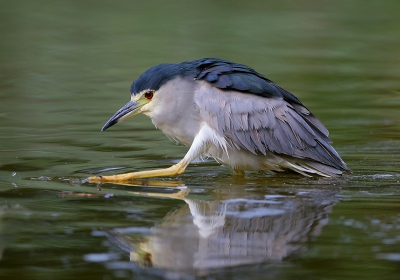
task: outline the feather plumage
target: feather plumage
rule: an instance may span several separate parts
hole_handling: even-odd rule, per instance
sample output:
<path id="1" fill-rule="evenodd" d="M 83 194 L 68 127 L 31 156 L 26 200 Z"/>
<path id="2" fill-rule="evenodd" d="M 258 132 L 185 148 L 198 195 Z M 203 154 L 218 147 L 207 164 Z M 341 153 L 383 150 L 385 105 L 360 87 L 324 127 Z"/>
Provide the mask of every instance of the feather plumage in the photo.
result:
<path id="1" fill-rule="evenodd" d="M 346 165 L 331 145 L 332 141 L 328 138 L 328 131 L 325 127 L 295 96 L 275 84 L 251 68 L 241 65 L 219 60 L 205 59 L 197 62 L 198 73 L 195 77 L 201 84 L 195 94 L 195 100 L 200 110 L 201 117 L 214 129 L 224 135 L 238 146 L 254 154 L 261 154 L 265 155 L 269 152 L 288 158 L 288 156 L 298 160 L 296 165 L 316 169 L 327 175 L 338 175 L 343 170 L 349 171 Z M 215 117 L 222 121 L 216 122 Z"/>

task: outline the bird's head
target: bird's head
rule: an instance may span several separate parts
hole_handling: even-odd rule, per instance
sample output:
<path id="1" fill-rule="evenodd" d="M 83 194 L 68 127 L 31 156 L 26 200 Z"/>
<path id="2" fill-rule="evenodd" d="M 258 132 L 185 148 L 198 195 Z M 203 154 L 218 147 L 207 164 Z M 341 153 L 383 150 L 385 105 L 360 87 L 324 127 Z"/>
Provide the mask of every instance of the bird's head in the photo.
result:
<path id="1" fill-rule="evenodd" d="M 151 113 L 158 107 L 166 105 L 165 98 L 161 98 L 165 96 L 165 91 L 161 90 L 163 86 L 167 84 L 168 82 L 177 78 L 186 76 L 189 72 L 180 64 L 161 64 L 151 68 L 146 71 L 135 81 L 133 83 L 131 87 L 131 100 L 115 113 L 106 123 L 102 128 L 101 132 L 112 126 L 128 118 L 141 113 L 151 116 Z"/>

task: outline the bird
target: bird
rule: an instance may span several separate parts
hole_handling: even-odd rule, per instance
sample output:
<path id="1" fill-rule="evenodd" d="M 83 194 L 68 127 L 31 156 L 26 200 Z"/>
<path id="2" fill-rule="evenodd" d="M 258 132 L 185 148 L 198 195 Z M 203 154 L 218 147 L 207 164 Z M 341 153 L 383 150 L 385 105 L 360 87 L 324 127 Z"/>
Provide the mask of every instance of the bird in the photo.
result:
<path id="1" fill-rule="evenodd" d="M 142 178 L 176 176 L 182 174 L 190 162 L 200 157 L 213 158 L 217 162 L 230 168 L 235 175 L 243 176 L 248 171 L 272 171 L 277 172 L 292 171 L 308 177 L 316 176 L 329 177 L 336 177 L 351 171 L 333 147 L 327 128 L 293 94 L 279 86 L 252 68 L 245 65 L 216 58 L 205 58 L 174 64 L 162 64 L 149 68 L 133 82 L 130 89 L 131 99 L 109 119 L 101 129 L 103 131 L 120 122 L 140 113 L 148 116 L 156 127 L 168 137 L 190 148 L 181 161 L 167 168 L 133 172 L 107 176 L 89 176 L 89 182 L 121 182 Z"/>

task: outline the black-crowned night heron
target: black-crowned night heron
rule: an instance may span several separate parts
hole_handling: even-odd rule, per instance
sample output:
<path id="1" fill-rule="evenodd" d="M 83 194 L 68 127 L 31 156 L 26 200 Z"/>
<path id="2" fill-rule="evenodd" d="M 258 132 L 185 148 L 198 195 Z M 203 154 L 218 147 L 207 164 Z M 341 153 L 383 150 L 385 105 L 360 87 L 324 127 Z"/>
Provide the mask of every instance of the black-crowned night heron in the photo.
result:
<path id="1" fill-rule="evenodd" d="M 111 117 L 103 127 L 102 131 L 117 123 L 137 114 L 142 113 L 150 117 L 154 125 L 170 138 L 190 147 L 184 158 L 178 163 L 168 168 L 146 171 L 142 171 L 110 176 L 95 176 L 88 179 L 93 182 L 119 182 L 132 179 L 165 176 L 173 176 L 183 173 L 190 162 L 203 155 L 214 158 L 218 162 L 227 166 L 236 174 L 243 175 L 246 170 L 260 171 L 265 170 L 280 171 L 291 170 L 306 176 L 318 174 L 322 176 L 329 177 L 341 175 L 343 171 L 351 172 L 331 144 L 326 127 L 293 95 L 251 68 L 240 64 L 213 58 L 207 58 L 178 64 L 161 64 L 148 69 L 131 85 L 131 100 Z"/>

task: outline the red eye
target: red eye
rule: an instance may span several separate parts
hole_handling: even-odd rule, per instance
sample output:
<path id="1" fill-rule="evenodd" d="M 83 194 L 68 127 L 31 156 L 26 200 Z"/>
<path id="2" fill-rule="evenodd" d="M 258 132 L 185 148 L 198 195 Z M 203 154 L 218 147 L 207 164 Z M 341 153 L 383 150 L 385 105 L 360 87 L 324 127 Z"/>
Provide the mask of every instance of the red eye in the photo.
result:
<path id="1" fill-rule="evenodd" d="M 154 92 L 152 91 L 148 91 L 146 92 L 145 92 L 144 96 L 146 97 L 144 98 L 151 99 L 152 99 L 154 94 Z"/>

